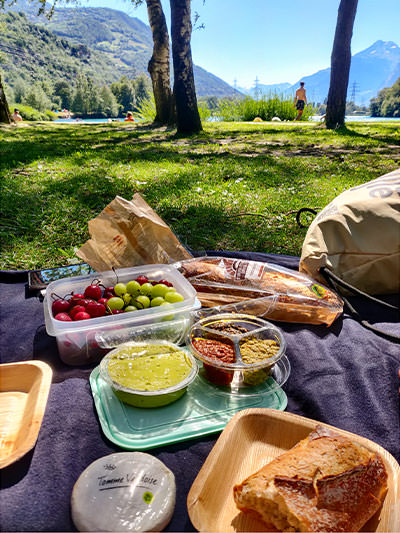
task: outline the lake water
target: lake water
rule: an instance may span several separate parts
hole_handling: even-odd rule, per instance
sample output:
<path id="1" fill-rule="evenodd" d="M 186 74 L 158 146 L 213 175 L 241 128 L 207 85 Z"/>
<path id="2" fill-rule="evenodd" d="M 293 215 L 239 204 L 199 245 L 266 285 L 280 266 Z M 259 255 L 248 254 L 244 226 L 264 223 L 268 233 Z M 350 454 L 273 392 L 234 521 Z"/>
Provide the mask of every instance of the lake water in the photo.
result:
<path id="1" fill-rule="evenodd" d="M 95 123 L 109 123 L 107 122 L 111 119 L 99 118 L 97 119 L 78 119 L 80 120 L 74 119 L 57 119 L 53 121 L 56 123 L 88 123 L 86 124 Z M 110 120 L 113 122 L 123 122 L 125 118 L 114 118 Z"/>
<path id="2" fill-rule="evenodd" d="M 400 118 L 379 117 L 365 116 L 346 116 L 345 119 L 346 122 L 399 122 Z M 313 121 L 320 121 L 321 117 L 322 116 L 312 116 L 311 119 Z"/>
<path id="3" fill-rule="evenodd" d="M 346 116 L 345 118 L 346 122 L 400 122 L 400 118 L 375 117 L 367 116 Z M 87 124 L 104 123 L 108 123 L 109 119 L 104 119 L 98 118 L 100 119 L 58 119 L 53 122 L 58 123 L 73 123 L 77 124 L 82 123 Z M 123 122 L 125 118 L 113 118 L 111 122 Z M 321 117 L 319 116 L 312 116 L 311 121 L 319 122 Z M 217 121 L 216 117 L 211 117 L 211 121 Z"/>

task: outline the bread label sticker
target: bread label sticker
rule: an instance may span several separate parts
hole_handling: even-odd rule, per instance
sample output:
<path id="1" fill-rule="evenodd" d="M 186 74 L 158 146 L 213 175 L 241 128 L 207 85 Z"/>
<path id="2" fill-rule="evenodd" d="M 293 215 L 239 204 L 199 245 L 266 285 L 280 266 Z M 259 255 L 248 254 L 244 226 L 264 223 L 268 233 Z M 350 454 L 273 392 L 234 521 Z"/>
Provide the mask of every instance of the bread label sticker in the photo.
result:
<path id="1" fill-rule="evenodd" d="M 325 290 L 322 286 L 315 284 L 311 287 L 312 292 L 319 298 L 323 298 L 325 294 L 326 291 Z"/>
<path id="2" fill-rule="evenodd" d="M 265 265 L 261 263 L 252 261 L 251 262 L 239 260 L 231 262 L 225 264 L 226 269 L 231 279 L 242 280 L 246 279 L 253 280 L 257 280 L 261 279 L 264 271 Z"/>

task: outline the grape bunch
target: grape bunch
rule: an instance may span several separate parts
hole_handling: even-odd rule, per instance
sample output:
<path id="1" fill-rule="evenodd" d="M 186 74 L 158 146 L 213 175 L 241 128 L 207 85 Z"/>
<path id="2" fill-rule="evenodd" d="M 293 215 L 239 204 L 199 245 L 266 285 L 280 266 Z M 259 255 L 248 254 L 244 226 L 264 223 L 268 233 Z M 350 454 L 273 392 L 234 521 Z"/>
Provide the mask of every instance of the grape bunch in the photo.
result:
<path id="1" fill-rule="evenodd" d="M 104 287 L 99 280 L 93 280 L 91 284 L 86 287 L 83 293 L 73 293 L 65 297 L 58 296 L 53 293 L 52 313 L 55 319 L 62 321 L 79 321 L 114 314 L 133 312 L 148 308 L 174 304 L 183 301 L 184 297 L 176 291 L 172 283 L 164 279 L 158 280 L 149 280 L 146 276 L 142 275 L 126 283 L 118 282 L 113 286 Z"/>

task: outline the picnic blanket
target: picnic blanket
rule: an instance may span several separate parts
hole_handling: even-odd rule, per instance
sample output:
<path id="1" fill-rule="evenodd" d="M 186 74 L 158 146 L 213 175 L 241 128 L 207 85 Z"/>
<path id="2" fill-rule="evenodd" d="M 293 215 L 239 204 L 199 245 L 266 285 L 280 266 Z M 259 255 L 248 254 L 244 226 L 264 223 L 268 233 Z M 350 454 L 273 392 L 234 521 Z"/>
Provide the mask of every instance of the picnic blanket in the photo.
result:
<path id="1" fill-rule="evenodd" d="M 53 380 L 45 413 L 37 442 L 33 450 L 17 462 L 2 470 L 0 500 L 1 530 L 6 531 L 76 531 L 70 516 L 70 499 L 73 486 L 83 470 L 98 458 L 122 450 L 106 439 L 100 427 L 92 396 L 88 379 L 93 367 L 68 367 L 59 360 L 55 338 L 48 336 L 44 324 L 43 305 L 38 298 L 26 298 L 26 283 L 23 273 L 4 273 L 0 275 L 1 343 L 1 359 L 3 363 L 36 359 L 49 363 L 53 369 Z M 346 313 L 329 327 L 297 324 L 276 323 L 284 332 L 287 342 L 287 355 L 291 364 L 291 374 L 284 388 L 288 398 L 287 411 L 318 420 L 358 434 L 377 442 L 400 461 L 400 406 L 399 385 L 400 351 L 399 346 L 366 330 Z M 217 439 L 217 434 L 147 451 L 167 465 L 175 474 L 177 485 L 176 509 L 166 531 L 194 531 L 186 509 L 186 497 L 195 478 Z M 219 251 L 208 255 L 221 255 L 265 261 L 297 270 L 299 261 L 297 257 L 241 252 L 236 253 Z M 368 318 L 394 333 L 400 334 L 400 324 L 384 312 L 363 306 Z M 391 296 L 392 304 L 399 298 Z"/>

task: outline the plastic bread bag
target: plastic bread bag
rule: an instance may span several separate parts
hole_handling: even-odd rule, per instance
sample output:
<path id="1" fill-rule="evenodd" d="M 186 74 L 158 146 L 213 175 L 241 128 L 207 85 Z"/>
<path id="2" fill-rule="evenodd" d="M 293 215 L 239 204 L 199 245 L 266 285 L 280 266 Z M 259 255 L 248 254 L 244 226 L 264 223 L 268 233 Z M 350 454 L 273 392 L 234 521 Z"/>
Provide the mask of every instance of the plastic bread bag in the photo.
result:
<path id="1" fill-rule="evenodd" d="M 195 320 L 199 320 L 216 314 L 227 313 L 235 313 L 253 315 L 262 318 L 270 318 L 270 316 L 273 312 L 278 302 L 278 296 L 276 295 L 266 296 L 266 297 L 243 300 L 237 303 L 233 303 L 222 305 L 218 305 L 210 307 L 205 306 L 197 310 L 192 312 L 192 318 Z"/>
<path id="2" fill-rule="evenodd" d="M 290 269 L 269 263 L 223 257 L 210 257 L 206 256 L 177 262 L 174 265 L 190 282 L 197 291 L 197 296 L 204 307 L 224 306 L 235 304 L 238 312 L 246 312 L 245 307 L 252 309 L 249 313 L 278 321 L 314 324 L 325 324 L 329 326 L 343 311 L 343 303 L 340 297 L 330 289 L 306 275 Z M 253 300 L 254 305 L 249 306 L 248 300 Z M 266 297 L 275 297 L 271 305 L 271 298 Z"/>

